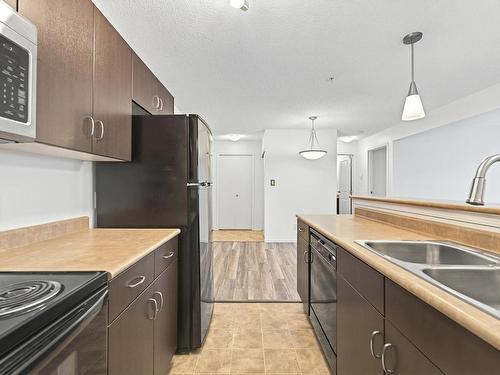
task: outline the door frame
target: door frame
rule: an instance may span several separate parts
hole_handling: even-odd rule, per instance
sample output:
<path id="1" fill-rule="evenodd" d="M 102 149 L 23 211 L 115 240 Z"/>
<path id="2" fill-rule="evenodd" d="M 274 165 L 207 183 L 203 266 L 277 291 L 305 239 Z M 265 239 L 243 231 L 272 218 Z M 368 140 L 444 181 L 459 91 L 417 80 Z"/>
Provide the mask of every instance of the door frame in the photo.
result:
<path id="1" fill-rule="evenodd" d="M 225 152 L 217 154 L 216 163 L 216 170 L 217 190 L 216 194 L 217 198 L 217 229 L 220 230 L 220 202 L 220 174 L 220 157 L 227 156 L 247 156 L 251 157 L 252 166 L 251 169 L 251 178 L 252 182 L 251 187 L 251 213 L 250 211 L 251 219 L 251 226 L 250 230 L 254 230 L 254 216 L 255 194 L 255 155 L 250 153 L 230 153 Z"/>
<path id="2" fill-rule="evenodd" d="M 372 196 L 373 178 L 373 152 L 378 150 L 385 149 L 386 151 L 386 162 L 385 160 L 386 168 L 386 174 L 385 178 L 386 182 L 386 192 L 385 196 L 389 195 L 388 194 L 389 182 L 389 143 L 384 143 L 377 146 L 367 149 L 367 176 L 368 174 L 367 183 L 367 192 L 369 196 Z"/>

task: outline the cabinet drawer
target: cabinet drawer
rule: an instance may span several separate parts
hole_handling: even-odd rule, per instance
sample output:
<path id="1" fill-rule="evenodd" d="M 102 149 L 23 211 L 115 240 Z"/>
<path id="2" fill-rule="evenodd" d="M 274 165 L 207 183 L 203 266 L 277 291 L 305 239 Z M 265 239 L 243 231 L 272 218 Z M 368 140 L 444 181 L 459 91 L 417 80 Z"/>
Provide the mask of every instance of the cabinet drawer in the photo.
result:
<path id="1" fill-rule="evenodd" d="M 427 357 L 446 374 L 463 375 L 486 375 L 498 373 L 500 366 L 500 356 L 499 351 L 435 309 L 388 279 L 386 279 L 386 318 Z"/>
<path id="2" fill-rule="evenodd" d="M 115 278 L 111 280 L 109 288 L 109 298 L 110 302 L 109 307 L 109 322 L 111 322 L 153 281 L 154 269 L 154 253 L 151 253 L 130 267 Z"/>
<path id="3" fill-rule="evenodd" d="M 155 261 L 154 269 L 154 273 L 155 277 L 161 274 L 173 261 L 177 259 L 178 255 L 178 236 L 161 245 L 154 253 Z"/>
<path id="4" fill-rule="evenodd" d="M 337 248 L 338 268 L 338 272 L 344 276 L 345 280 L 349 282 L 359 293 L 375 307 L 384 316 L 384 277 L 379 273 L 351 254 L 341 248 Z"/>
<path id="5" fill-rule="evenodd" d="M 307 242 L 309 242 L 309 226 L 300 220 L 298 220 L 297 225 L 297 231 L 298 237 L 304 238 L 303 239 Z"/>

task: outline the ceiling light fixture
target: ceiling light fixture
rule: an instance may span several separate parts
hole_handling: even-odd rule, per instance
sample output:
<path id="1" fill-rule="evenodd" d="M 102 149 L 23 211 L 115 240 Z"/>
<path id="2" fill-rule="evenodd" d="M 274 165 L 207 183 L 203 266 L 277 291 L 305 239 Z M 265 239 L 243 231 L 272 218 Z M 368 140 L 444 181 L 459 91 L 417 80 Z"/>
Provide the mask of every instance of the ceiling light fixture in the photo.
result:
<path id="1" fill-rule="evenodd" d="M 407 45 L 411 45 L 411 81 L 407 97 L 406 97 L 403 111 L 402 116 L 402 121 L 407 121 L 416 120 L 425 117 L 425 113 L 422 102 L 415 83 L 414 78 L 414 44 L 421 40 L 423 34 L 420 32 L 414 32 L 407 35 L 403 38 L 403 43 Z"/>
<path id="2" fill-rule="evenodd" d="M 229 134 L 225 137 L 228 137 L 226 138 L 232 141 L 235 142 L 239 141 L 242 137 L 242 135 L 240 134 Z"/>
<path id="3" fill-rule="evenodd" d="M 244 11 L 246 11 L 249 9 L 249 5 L 248 0 L 230 0 L 230 4 L 233 8 L 240 9 Z"/>
<path id="4" fill-rule="evenodd" d="M 316 160 L 321 158 L 327 154 L 327 151 L 320 148 L 320 147 L 316 132 L 314 125 L 314 121 L 318 118 L 316 116 L 309 117 L 312 123 L 311 133 L 309 139 L 309 149 L 305 150 L 299 152 L 300 155 L 306 159 L 311 160 Z"/>
<path id="5" fill-rule="evenodd" d="M 344 136 L 341 136 L 337 139 L 340 141 L 345 143 L 349 143 L 355 140 L 357 140 L 358 137 L 353 135 L 348 135 Z"/>

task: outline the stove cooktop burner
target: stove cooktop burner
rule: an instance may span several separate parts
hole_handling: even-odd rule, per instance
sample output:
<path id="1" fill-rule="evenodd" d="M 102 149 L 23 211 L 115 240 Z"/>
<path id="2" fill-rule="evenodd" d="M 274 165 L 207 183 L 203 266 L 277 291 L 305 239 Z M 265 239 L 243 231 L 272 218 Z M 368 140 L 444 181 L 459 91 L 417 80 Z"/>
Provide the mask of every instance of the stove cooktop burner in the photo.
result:
<path id="1" fill-rule="evenodd" d="M 20 315 L 45 306 L 45 303 L 55 297 L 61 292 L 63 288 L 62 284 L 56 281 L 34 280 L 9 285 L 7 287 L 0 289 L 0 319 Z"/>

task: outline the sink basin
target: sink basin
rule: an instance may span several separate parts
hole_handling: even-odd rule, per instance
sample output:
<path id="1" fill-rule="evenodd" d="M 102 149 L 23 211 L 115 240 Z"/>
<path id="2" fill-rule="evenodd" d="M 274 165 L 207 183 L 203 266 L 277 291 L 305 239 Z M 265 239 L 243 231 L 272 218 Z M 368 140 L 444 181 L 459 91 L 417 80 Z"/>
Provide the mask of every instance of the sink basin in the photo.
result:
<path id="1" fill-rule="evenodd" d="M 390 257 L 405 262 L 429 265 L 458 265 L 477 266 L 500 265 L 500 260 L 471 250 L 450 244 L 430 241 L 361 241 L 362 245 L 381 255 Z"/>
<path id="2" fill-rule="evenodd" d="M 487 268 L 480 269 L 468 268 L 470 269 L 456 268 L 431 268 L 422 270 L 423 273 L 444 286 L 450 289 L 452 293 L 457 292 L 473 300 L 472 302 L 477 301 L 487 306 L 483 309 L 500 318 L 500 268 L 485 269 Z"/>

